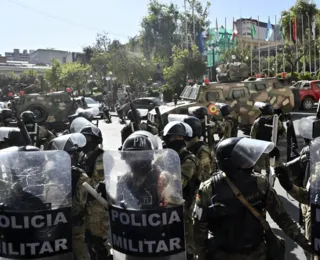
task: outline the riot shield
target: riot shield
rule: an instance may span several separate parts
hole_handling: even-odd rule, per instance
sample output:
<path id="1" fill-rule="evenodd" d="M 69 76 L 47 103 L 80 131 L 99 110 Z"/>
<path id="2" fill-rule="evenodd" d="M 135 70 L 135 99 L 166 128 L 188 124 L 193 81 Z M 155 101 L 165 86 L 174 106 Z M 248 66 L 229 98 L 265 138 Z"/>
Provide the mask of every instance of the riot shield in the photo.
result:
<path id="1" fill-rule="evenodd" d="M 51 141 L 51 145 L 50 149 L 53 150 L 62 150 L 69 151 L 68 147 L 69 148 L 81 148 L 85 146 L 86 144 L 86 139 L 84 135 L 80 133 L 73 133 L 71 134 L 63 135 L 55 138 Z"/>
<path id="2" fill-rule="evenodd" d="M 88 126 L 90 126 L 97 127 L 88 120 L 83 117 L 78 117 L 73 120 L 70 126 L 70 132 L 73 133 L 80 133 L 82 129 Z"/>
<path id="3" fill-rule="evenodd" d="M 12 152 L 7 150 L 5 151 L 0 151 L 0 201 L 1 205 L 0 220 L 0 259 L 63 259 L 67 260 L 72 259 L 72 238 L 71 205 L 71 166 L 70 157 L 63 151 Z"/>
<path id="4" fill-rule="evenodd" d="M 182 189 L 180 167 L 180 160 L 178 154 L 169 148 L 164 150 L 156 150 L 109 151 L 105 152 L 104 157 L 104 164 L 107 193 L 115 203 L 109 207 L 109 211 L 111 231 L 111 243 L 113 246 L 113 259 L 118 260 L 131 259 L 135 260 L 142 259 L 150 260 L 152 259 L 167 260 L 171 259 L 186 260 L 184 232 L 183 207 Z M 109 164 L 110 160 L 111 155 L 115 165 L 111 168 Z"/>

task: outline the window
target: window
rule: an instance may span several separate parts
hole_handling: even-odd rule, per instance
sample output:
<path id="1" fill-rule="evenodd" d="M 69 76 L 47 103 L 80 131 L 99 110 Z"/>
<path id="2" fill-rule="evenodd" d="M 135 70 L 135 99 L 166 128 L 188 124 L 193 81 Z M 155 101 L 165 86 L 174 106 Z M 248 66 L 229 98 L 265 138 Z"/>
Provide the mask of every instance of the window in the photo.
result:
<path id="1" fill-rule="evenodd" d="M 86 103 L 89 104 L 93 104 L 98 103 L 96 101 L 91 98 L 85 98 Z"/>
<path id="2" fill-rule="evenodd" d="M 217 92 L 207 92 L 206 97 L 207 101 L 215 101 L 219 100 L 219 93 Z"/>
<path id="3" fill-rule="evenodd" d="M 232 94 L 232 98 L 234 99 L 238 99 L 246 96 L 245 90 L 241 89 L 242 90 L 233 90 Z"/>
<path id="4" fill-rule="evenodd" d="M 320 88 L 320 82 L 314 82 L 315 86 L 318 88 Z"/>
<path id="5" fill-rule="evenodd" d="M 292 86 L 299 89 L 302 83 L 303 82 L 297 82 Z"/>
<path id="6" fill-rule="evenodd" d="M 265 90 L 266 89 L 266 85 L 261 83 L 257 83 L 259 84 L 255 84 L 256 88 L 256 90 Z"/>
<path id="7" fill-rule="evenodd" d="M 300 87 L 303 89 L 311 89 L 311 87 L 310 82 L 306 82 Z"/>

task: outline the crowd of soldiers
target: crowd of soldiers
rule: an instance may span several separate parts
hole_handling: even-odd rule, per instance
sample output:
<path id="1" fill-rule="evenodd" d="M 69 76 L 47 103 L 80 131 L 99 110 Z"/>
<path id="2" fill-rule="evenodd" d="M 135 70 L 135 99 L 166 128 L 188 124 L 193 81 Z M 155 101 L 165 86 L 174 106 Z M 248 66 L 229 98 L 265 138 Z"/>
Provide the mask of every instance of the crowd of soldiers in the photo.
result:
<path id="1" fill-rule="evenodd" d="M 176 204 L 184 204 L 183 212 L 186 250 L 186 256 L 180 259 L 194 260 L 219 259 L 223 260 L 234 259 L 284 259 L 285 246 L 284 240 L 274 234 L 266 220 L 266 212 L 290 238 L 303 248 L 308 257 L 315 253 L 310 243 L 310 206 L 304 210 L 305 224 L 305 236 L 299 227 L 287 212 L 268 178 L 271 173 L 269 160 L 273 158 L 276 162 L 273 169 L 283 188 L 294 198 L 302 204 L 309 205 L 308 188 L 308 176 L 303 176 L 307 181 L 301 186 L 294 185 L 289 168 L 290 163 L 285 164 L 280 161 L 280 151 L 272 141 L 274 110 L 270 104 L 265 104 L 260 107 L 261 115 L 252 125 L 250 137 L 238 137 L 238 119 L 227 104 L 218 104 L 223 120 L 216 130 L 212 130 L 207 108 L 201 107 L 193 111 L 193 115 L 187 116 L 180 120 L 171 121 L 161 129 L 148 123 L 142 122 L 138 110 L 133 109 L 129 111 L 127 117 L 130 121 L 121 132 L 121 146 L 118 151 L 123 154 L 122 158 L 129 166 L 130 172 L 125 174 L 118 180 L 117 189 L 122 189 L 114 199 L 108 192 L 108 184 L 104 174 L 114 167 L 114 160 L 104 161 L 103 139 L 101 130 L 93 123 L 90 114 L 82 112 L 71 116 L 69 128 L 63 134 L 57 135 L 36 124 L 32 111 L 25 111 L 19 116 L 30 136 L 36 136 L 32 140 L 33 150 L 39 150 L 39 146 L 46 150 L 63 150 L 70 155 L 72 167 L 72 233 L 74 259 L 81 260 L 113 259 L 108 205 L 117 205 L 126 208 L 134 208 L 132 196 L 139 201 L 138 206 L 142 209 L 169 207 Z M 180 161 L 182 198 L 176 195 L 162 192 L 170 184 L 169 175 L 156 164 L 154 156 L 145 156 L 137 160 L 132 157 L 133 153 L 161 150 L 166 148 L 173 150 L 178 154 Z M 12 111 L 8 108 L 1 111 L 0 141 L 3 149 L 13 146 L 23 146 L 22 142 L 14 133 L 19 132 L 14 126 Z M 304 171 L 309 159 L 308 142 L 306 138 L 306 147 L 295 162 Z M 84 188 L 83 183 L 89 184 L 107 203 L 103 203 Z M 285 129 L 280 121 L 277 121 L 277 136 L 285 135 Z M 218 134 L 220 138 L 216 145 L 209 141 L 213 134 Z M 150 196 L 151 200 L 140 200 L 144 193 Z M 124 190 L 130 190 L 131 198 Z M 138 259 L 129 255 L 126 259 Z"/>

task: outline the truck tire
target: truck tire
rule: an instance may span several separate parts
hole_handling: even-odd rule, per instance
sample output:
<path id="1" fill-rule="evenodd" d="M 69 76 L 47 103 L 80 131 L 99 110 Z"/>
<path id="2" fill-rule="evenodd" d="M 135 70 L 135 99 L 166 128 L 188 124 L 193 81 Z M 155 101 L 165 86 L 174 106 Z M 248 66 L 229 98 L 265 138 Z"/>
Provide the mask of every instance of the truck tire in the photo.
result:
<path id="1" fill-rule="evenodd" d="M 36 104 L 38 105 L 33 105 L 29 106 L 26 110 L 28 110 L 32 111 L 35 115 L 36 119 L 36 123 L 41 124 L 42 124 L 46 121 L 48 117 L 48 113 L 46 109 L 40 105 Z"/>
<path id="2" fill-rule="evenodd" d="M 302 102 L 302 109 L 305 110 L 311 110 L 314 106 L 314 100 L 311 96 L 307 96 L 307 98 L 306 96 Z"/>
<path id="3" fill-rule="evenodd" d="M 293 111 L 298 111 L 300 109 L 301 103 L 300 94 L 299 89 L 296 88 L 291 86 L 290 88 L 294 96 L 294 104 Z"/>

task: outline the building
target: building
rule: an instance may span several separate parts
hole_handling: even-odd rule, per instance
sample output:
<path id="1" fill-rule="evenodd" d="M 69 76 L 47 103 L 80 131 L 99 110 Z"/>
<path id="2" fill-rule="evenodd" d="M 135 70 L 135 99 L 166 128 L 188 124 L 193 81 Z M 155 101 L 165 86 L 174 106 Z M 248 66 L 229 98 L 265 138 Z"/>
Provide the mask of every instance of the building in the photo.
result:
<path id="1" fill-rule="evenodd" d="M 23 51 L 21 54 L 19 49 L 14 49 L 13 52 L 5 52 L 5 57 L 6 57 L 8 61 L 22 61 L 29 62 L 30 58 L 30 55 L 27 50 L 23 50 Z"/>
<path id="2" fill-rule="evenodd" d="M 27 63 L 29 62 L 22 62 L 12 61 L 2 62 L 0 58 L 0 74 L 5 74 L 14 73 L 18 75 L 20 75 L 24 73 L 26 71 L 34 71 L 38 73 L 40 75 L 44 75 L 44 74 L 46 70 L 52 68 L 49 66 L 39 66 L 32 64 Z"/>
<path id="3" fill-rule="evenodd" d="M 73 62 L 82 61 L 83 59 L 82 54 L 84 57 L 84 54 L 82 53 L 71 52 L 59 50 L 49 49 L 38 49 L 30 54 L 30 63 L 35 64 L 50 64 L 51 66 L 51 61 L 54 59 L 60 62 L 61 63 Z"/>
<path id="4" fill-rule="evenodd" d="M 265 40 L 266 36 L 267 27 L 267 23 L 263 22 L 253 19 L 242 18 L 237 20 L 236 20 L 235 24 L 238 32 L 237 39 L 242 42 L 247 43 L 251 45 L 253 50 L 257 50 L 260 48 L 264 54 L 266 49 L 270 49 L 273 53 L 278 45 L 283 45 L 283 38 L 282 38 L 280 26 L 278 25 L 271 24 L 273 29 L 273 33 L 268 41 Z M 252 40 L 251 33 L 251 25 L 254 24 L 256 33 Z"/>

